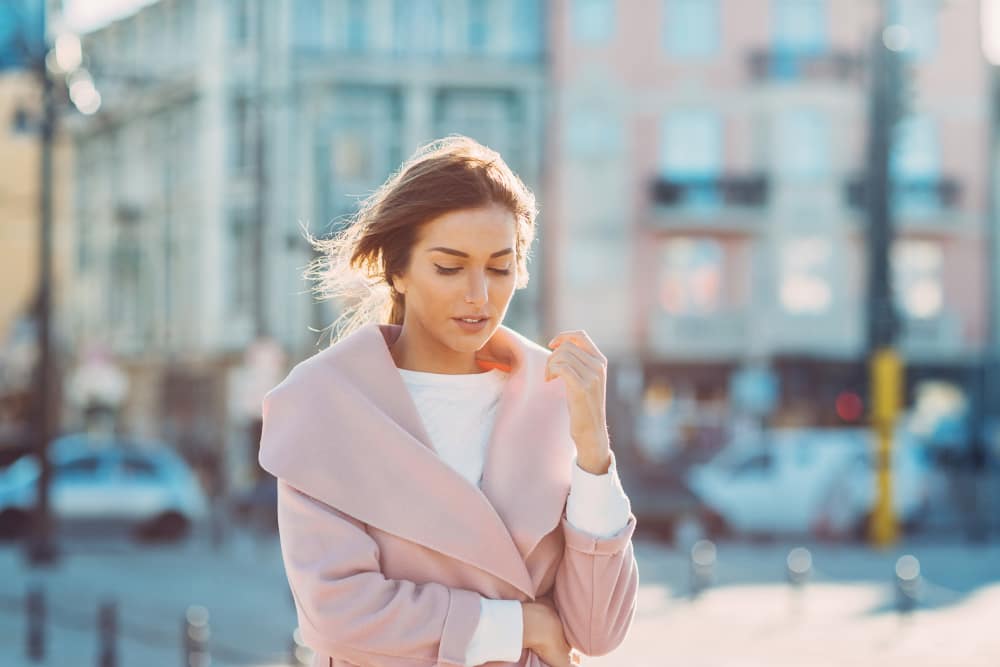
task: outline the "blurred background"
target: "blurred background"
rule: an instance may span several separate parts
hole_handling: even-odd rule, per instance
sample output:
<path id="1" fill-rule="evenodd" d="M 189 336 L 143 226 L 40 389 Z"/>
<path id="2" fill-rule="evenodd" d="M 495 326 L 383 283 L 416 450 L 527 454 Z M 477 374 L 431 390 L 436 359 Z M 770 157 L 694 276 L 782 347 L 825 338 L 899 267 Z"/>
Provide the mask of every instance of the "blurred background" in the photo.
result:
<path id="1" fill-rule="evenodd" d="M 421 144 L 450 133 L 464 133 L 499 151 L 538 197 L 540 211 L 530 286 L 516 294 L 504 323 L 540 342 L 565 329 L 585 329 L 609 359 L 608 418 L 621 476 L 639 521 L 636 542 L 643 582 L 634 630 L 621 648 L 593 665 L 823 665 L 1000 665 L 1000 640 L 986 626 L 1000 615 L 1000 142 L 1000 0 L 0 0 L 0 664 L 306 665 L 277 542 L 274 480 L 257 466 L 261 398 L 296 363 L 320 350 L 342 304 L 315 301 L 300 274 L 314 255 L 302 232 L 328 235 Z"/>

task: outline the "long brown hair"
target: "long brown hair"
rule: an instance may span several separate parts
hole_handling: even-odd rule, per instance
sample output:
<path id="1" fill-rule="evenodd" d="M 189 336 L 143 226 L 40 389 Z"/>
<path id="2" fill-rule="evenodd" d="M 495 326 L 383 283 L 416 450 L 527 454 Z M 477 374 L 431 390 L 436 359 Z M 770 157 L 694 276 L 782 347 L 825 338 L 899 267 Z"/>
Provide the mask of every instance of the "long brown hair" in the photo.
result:
<path id="1" fill-rule="evenodd" d="M 497 204 L 506 207 L 516 218 L 515 247 L 518 278 L 515 286 L 518 290 L 527 286 L 529 277 L 527 265 L 535 231 L 536 206 L 535 197 L 497 152 L 466 136 L 450 135 L 421 146 L 373 193 L 362 202 L 358 211 L 349 218 L 345 227 L 329 238 L 317 239 L 306 233 L 318 255 L 306 269 L 305 278 L 315 281 L 313 291 L 319 299 L 346 299 L 345 309 L 331 326 L 331 345 L 364 324 L 372 322 L 402 324 L 405 311 L 405 297 L 393 289 L 390 278 L 405 273 L 420 226 L 448 212 Z"/>

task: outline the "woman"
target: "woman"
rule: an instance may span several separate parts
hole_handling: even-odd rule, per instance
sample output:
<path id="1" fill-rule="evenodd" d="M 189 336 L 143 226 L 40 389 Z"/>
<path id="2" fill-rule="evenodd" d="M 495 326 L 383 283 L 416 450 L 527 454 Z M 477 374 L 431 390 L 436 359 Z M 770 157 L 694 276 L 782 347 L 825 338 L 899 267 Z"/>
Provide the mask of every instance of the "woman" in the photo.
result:
<path id="1" fill-rule="evenodd" d="M 278 518 L 282 553 L 303 639 L 315 652 L 314 666 L 509 665 L 563 667 L 586 655 L 603 655 L 621 644 L 634 616 L 638 578 L 631 540 L 636 521 L 618 478 L 605 421 L 606 360 L 584 331 L 563 331 L 544 348 L 501 324 L 515 289 L 525 287 L 536 212 L 533 195 L 495 152 L 466 137 L 454 136 L 424 146 L 365 202 L 351 223 L 330 241 L 317 241 L 321 259 L 308 271 L 326 296 L 348 296 L 359 287 L 364 291 L 335 325 L 346 320 L 335 343 L 297 366 L 265 398 L 259 463 L 278 478 Z"/>

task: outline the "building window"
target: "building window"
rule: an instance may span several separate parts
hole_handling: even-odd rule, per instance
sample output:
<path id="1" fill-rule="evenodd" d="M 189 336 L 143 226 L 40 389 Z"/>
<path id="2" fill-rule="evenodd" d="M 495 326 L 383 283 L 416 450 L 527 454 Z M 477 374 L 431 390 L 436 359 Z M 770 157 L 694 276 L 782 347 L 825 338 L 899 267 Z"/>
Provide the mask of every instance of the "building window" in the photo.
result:
<path id="1" fill-rule="evenodd" d="M 443 19 L 440 0 L 396 0 L 394 4 L 394 45 L 397 55 L 435 55 L 440 52 L 441 36 Z"/>
<path id="2" fill-rule="evenodd" d="M 324 16 L 324 8 L 326 4 L 323 0 L 294 0 L 292 23 L 293 34 L 292 43 L 297 49 L 312 50 L 321 49 L 324 45 L 323 27 L 326 23 Z"/>
<path id="3" fill-rule="evenodd" d="M 824 51 L 827 47 L 827 34 L 828 18 L 826 14 L 826 0 L 772 0 L 773 39 L 775 50 L 780 53 L 813 54 Z"/>
<path id="4" fill-rule="evenodd" d="M 230 126 L 231 137 L 230 146 L 230 163 L 234 173 L 238 175 L 245 174 L 253 165 L 254 125 L 252 115 L 251 100 L 243 95 L 234 99 L 232 106 L 232 116 Z"/>
<path id="5" fill-rule="evenodd" d="M 513 54 L 516 58 L 524 60 L 534 60 L 540 58 L 545 41 L 544 37 L 545 17 L 542 4 L 545 0 L 515 0 L 512 31 L 513 39 Z"/>
<path id="6" fill-rule="evenodd" d="M 687 207 L 714 207 L 721 201 L 718 179 L 722 170 L 723 153 L 721 119 L 717 113 L 711 111 L 677 110 L 668 114 L 663 123 L 660 150 L 660 168 L 662 177 L 676 184 L 686 186 L 683 204 Z"/>
<path id="7" fill-rule="evenodd" d="M 453 133 L 460 133 L 471 137 L 483 144 L 499 152 L 515 170 L 519 160 L 519 140 L 516 123 L 518 108 L 512 95 L 496 92 L 467 90 L 469 91 L 446 91 L 440 95 L 436 103 L 436 136 L 443 136 Z"/>
<path id="8" fill-rule="evenodd" d="M 335 136 L 332 148 L 331 161 L 332 175 L 337 179 L 346 181 L 363 182 L 372 179 L 372 165 L 368 138 L 360 132 L 348 132 L 340 131 Z"/>
<path id="9" fill-rule="evenodd" d="M 318 177 L 325 187 L 317 189 L 318 218 L 326 220 L 356 211 L 358 201 L 373 190 L 392 170 L 392 165 L 399 160 L 398 140 L 401 124 L 401 104 L 396 95 L 364 88 L 339 90 L 336 94 L 332 122 L 320 144 L 317 156 L 320 161 L 317 165 Z"/>
<path id="10" fill-rule="evenodd" d="M 709 315 L 718 312 L 722 305 L 723 271 L 723 249 L 717 240 L 705 238 L 674 238 L 664 244 L 661 260 L 658 301 L 660 306 L 670 315 L 679 316 Z"/>
<path id="11" fill-rule="evenodd" d="M 112 283 L 117 288 L 112 290 L 111 305 L 112 320 L 123 335 L 132 336 L 140 334 L 144 322 L 148 322 L 149 310 L 149 300 L 143 298 L 144 276 L 143 266 L 147 265 L 138 238 L 138 230 L 129 227 L 139 223 L 133 221 L 121 223 L 112 251 L 111 264 Z"/>
<path id="12" fill-rule="evenodd" d="M 250 309 L 253 296 L 253 274 L 256 266 L 254 252 L 254 227 L 249 212 L 240 211 L 231 213 L 228 232 L 226 277 L 227 276 L 226 308 L 230 314 L 247 314 Z"/>
<path id="13" fill-rule="evenodd" d="M 831 309 L 832 301 L 831 277 L 832 273 L 832 249 L 830 239 L 818 237 L 787 240 L 782 243 L 780 251 L 780 277 L 779 292 L 781 305 L 786 312 L 795 315 L 817 315 L 826 313 Z"/>
<path id="14" fill-rule="evenodd" d="M 231 42 L 234 46 L 241 47 L 247 47 L 253 38 L 254 27 L 253 20 L 254 18 L 250 0 L 230 0 L 230 17 L 229 21 Z M 179 15 L 175 13 L 179 21 Z"/>
<path id="15" fill-rule="evenodd" d="M 369 20 L 367 0 L 348 0 L 346 25 L 347 29 L 346 44 L 349 51 L 357 53 L 365 51 L 368 47 L 368 30 Z"/>
<path id="16" fill-rule="evenodd" d="M 890 9 L 890 20 L 894 23 L 905 27 L 908 33 L 908 38 L 905 53 L 917 57 L 926 57 L 934 53 L 938 42 L 937 31 L 938 12 L 941 5 L 941 0 L 893 0 Z"/>
<path id="17" fill-rule="evenodd" d="M 679 110 L 669 113 L 664 122 L 661 149 L 661 165 L 664 175 L 672 177 L 681 177 L 694 176 L 700 177 L 715 176 L 721 171 L 722 153 L 722 143 L 721 120 L 718 114 L 712 111 Z"/>
<path id="18" fill-rule="evenodd" d="M 817 110 L 792 109 L 778 112 L 776 116 L 774 153 L 775 170 L 785 178 L 806 180 L 824 178 L 829 172 L 831 154 L 829 121 L 826 115 Z"/>
<path id="19" fill-rule="evenodd" d="M 926 115 L 913 115 L 905 118 L 895 126 L 890 163 L 893 185 L 893 204 L 899 212 L 910 214 L 938 211 L 941 206 L 940 183 L 940 148 L 936 125 L 933 119 Z"/>
<path id="20" fill-rule="evenodd" d="M 469 51 L 473 53 L 483 53 L 487 51 L 488 38 L 489 34 L 488 7 L 487 0 L 468 0 L 468 30 L 467 35 Z"/>
<path id="21" fill-rule="evenodd" d="M 720 18 L 718 0 L 665 0 L 664 9 L 664 38 L 666 51 L 672 56 L 684 58 L 701 58 L 714 55 L 719 49 Z"/>
<path id="22" fill-rule="evenodd" d="M 897 309 L 906 317 L 912 319 L 930 319 L 940 315 L 943 305 L 943 253 L 939 244 L 929 240 L 901 239 L 893 243 L 890 257 L 894 299 Z"/>
<path id="23" fill-rule="evenodd" d="M 615 6 L 613 0 L 572 0 L 571 9 L 571 23 L 573 36 L 577 42 L 592 45 L 600 45 L 610 40 L 615 30 Z"/>

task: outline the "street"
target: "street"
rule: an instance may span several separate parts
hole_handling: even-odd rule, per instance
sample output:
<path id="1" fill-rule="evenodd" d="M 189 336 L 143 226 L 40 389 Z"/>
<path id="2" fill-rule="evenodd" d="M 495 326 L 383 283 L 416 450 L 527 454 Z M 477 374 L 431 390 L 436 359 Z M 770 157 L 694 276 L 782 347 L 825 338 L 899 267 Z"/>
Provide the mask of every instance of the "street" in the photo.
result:
<path id="1" fill-rule="evenodd" d="M 881 554 L 860 546 L 809 545 L 814 565 L 813 579 L 796 593 L 785 580 L 785 557 L 796 544 L 719 544 L 716 585 L 692 600 L 685 596 L 690 591 L 687 559 L 676 551 L 645 541 L 636 544 L 642 583 L 636 620 L 627 641 L 613 654 L 589 662 L 597 666 L 657 667 L 676 664 L 691 667 L 877 666 L 882 667 L 964 667 L 1000 665 L 1000 639 L 995 630 L 1000 611 L 1000 543 L 987 546 L 916 544 Z M 920 607 L 902 618 L 895 610 L 894 565 L 899 554 L 910 553 L 919 558 L 922 580 Z"/>
<path id="2" fill-rule="evenodd" d="M 711 586 L 691 600 L 688 556 L 667 545 L 639 537 L 635 543 L 642 585 L 636 619 L 627 641 L 611 655 L 584 660 L 595 667 L 622 665 L 633 667 L 673 665 L 722 667 L 860 665 L 887 667 L 994 666 L 1000 664 L 1000 635 L 995 630 L 1000 611 L 1000 542 L 973 546 L 956 539 L 946 544 L 916 540 L 883 554 L 859 545 L 806 544 L 814 558 L 812 576 L 799 592 L 786 583 L 785 564 L 788 551 L 800 544 L 725 542 L 719 544 Z M 260 538 L 235 529 L 217 552 L 205 536 L 196 536 L 184 545 L 148 547 L 119 542 L 103 545 L 81 541 L 63 542 L 64 556 L 54 571 L 31 571 L 26 567 L 20 550 L 8 544 L 0 549 L 0 665 L 96 665 L 98 653 L 97 610 L 100 601 L 113 596 L 119 603 L 118 665 L 169 666 L 181 665 L 182 617 L 190 604 L 208 608 L 212 665 L 288 665 L 294 616 L 275 537 Z M 47 593 L 46 659 L 40 663 L 28 662 L 24 594 L 31 583 L 44 584 Z M 893 574 L 897 557 L 909 553 L 919 558 L 922 579 L 918 607 L 907 616 L 896 613 Z"/>

